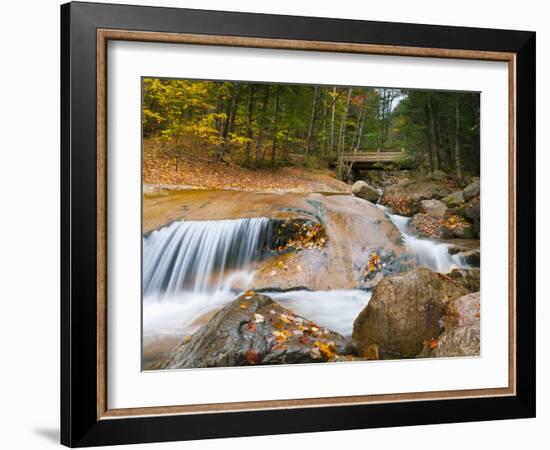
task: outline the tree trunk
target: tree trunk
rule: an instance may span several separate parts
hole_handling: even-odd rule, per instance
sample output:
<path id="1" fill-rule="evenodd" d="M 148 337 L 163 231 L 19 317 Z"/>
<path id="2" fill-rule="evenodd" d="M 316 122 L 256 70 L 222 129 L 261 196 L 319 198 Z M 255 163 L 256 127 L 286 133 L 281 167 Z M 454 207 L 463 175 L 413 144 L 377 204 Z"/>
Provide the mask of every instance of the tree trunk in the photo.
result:
<path id="1" fill-rule="evenodd" d="M 333 100 L 332 104 L 330 131 L 330 143 L 329 158 L 331 158 L 334 153 L 334 138 L 335 118 L 335 114 L 336 102 L 334 101 Z M 333 90 L 333 97 L 337 96 L 336 95 L 336 87 L 334 87 Z"/>
<path id="2" fill-rule="evenodd" d="M 448 156 L 446 152 L 442 141 L 441 122 L 439 116 L 434 120 L 435 124 L 435 132 L 436 146 L 439 156 L 440 164 L 440 168 L 445 171 L 450 171 L 450 164 Z"/>
<path id="3" fill-rule="evenodd" d="M 462 169 L 461 156 L 460 133 L 460 117 L 459 98 L 459 94 L 455 94 L 455 148 L 454 153 L 456 173 L 457 178 L 460 183 L 463 177 Z"/>
<path id="4" fill-rule="evenodd" d="M 361 105 L 359 113 L 356 120 L 354 132 L 352 137 L 352 141 L 350 147 L 351 151 L 355 148 L 357 139 L 358 139 L 358 135 L 362 124 L 362 122 L 365 106 L 364 101 Z"/>
<path id="5" fill-rule="evenodd" d="M 307 143 L 305 153 L 307 157 L 311 149 L 315 128 L 315 124 L 317 113 L 317 106 L 319 94 L 319 87 L 315 86 L 313 102 L 312 103 L 312 109 L 309 129 L 308 132 Z"/>
<path id="6" fill-rule="evenodd" d="M 327 152 L 328 148 L 328 140 L 327 119 L 327 115 L 326 112 L 323 116 L 322 123 L 321 127 L 323 131 L 323 139 L 321 147 L 321 160 L 325 161 L 325 156 Z M 323 104 L 323 108 L 326 108 L 326 96 L 322 96 L 320 102 L 322 106 Z"/>
<path id="7" fill-rule="evenodd" d="M 277 85 L 276 93 L 275 98 L 275 102 L 273 122 L 272 146 L 271 151 L 271 167 L 274 168 L 275 164 L 277 140 L 278 122 L 279 111 L 280 91 L 280 85 Z"/>
<path id="8" fill-rule="evenodd" d="M 230 131 L 233 129 L 237 107 L 240 99 L 240 94 L 241 88 L 240 84 L 233 87 L 233 91 L 232 100 L 230 104 L 230 108 L 229 113 L 224 125 L 222 136 L 222 141 L 218 155 L 218 161 L 222 161 L 225 155 L 227 147 L 229 135 Z"/>
<path id="9" fill-rule="evenodd" d="M 339 161 L 337 173 L 338 178 L 341 178 L 343 173 L 343 167 L 344 163 L 343 159 L 345 143 L 345 131 L 346 125 L 349 109 L 349 105 L 353 89 L 354 88 L 349 88 L 342 120 L 340 126 L 340 130 L 338 142 L 338 147 Z"/>
<path id="10" fill-rule="evenodd" d="M 366 101 L 364 98 L 361 108 L 360 115 L 360 119 L 358 119 L 359 125 L 355 145 L 354 147 L 352 143 L 354 158 L 356 156 L 361 144 L 362 137 L 366 114 Z M 353 161 L 349 166 L 347 175 L 350 176 L 352 172 L 353 166 Z M 355 135 L 354 138 L 355 141 Z"/>
<path id="11" fill-rule="evenodd" d="M 270 86 L 265 84 L 261 115 L 260 127 L 258 136 L 258 140 L 256 145 L 255 160 L 255 167 L 258 168 L 260 164 L 261 156 L 261 151 L 263 144 L 265 134 L 264 130 L 266 125 L 266 119 L 265 121 L 267 109 L 269 102 Z"/>
<path id="12" fill-rule="evenodd" d="M 431 170 L 432 172 L 439 169 L 441 161 L 440 158 L 440 154 L 437 148 L 437 142 L 436 129 L 435 124 L 434 111 L 431 94 L 427 92 L 426 97 L 426 101 L 428 118 L 429 140 L 430 153 L 432 161 L 431 166 L 432 166 Z"/>
<path id="13" fill-rule="evenodd" d="M 249 92 L 247 108 L 247 141 L 245 145 L 245 153 L 244 158 L 241 165 L 248 161 L 250 157 L 250 151 L 253 135 L 252 122 L 254 103 L 254 97 L 256 88 L 256 84 L 251 84 L 249 88 Z"/>
<path id="14" fill-rule="evenodd" d="M 218 86 L 218 89 L 216 97 L 216 107 L 215 114 L 216 112 L 215 124 L 215 128 L 218 133 L 221 134 L 222 128 L 222 122 L 219 116 L 219 115 L 222 111 L 223 105 L 223 101 L 220 88 Z"/>

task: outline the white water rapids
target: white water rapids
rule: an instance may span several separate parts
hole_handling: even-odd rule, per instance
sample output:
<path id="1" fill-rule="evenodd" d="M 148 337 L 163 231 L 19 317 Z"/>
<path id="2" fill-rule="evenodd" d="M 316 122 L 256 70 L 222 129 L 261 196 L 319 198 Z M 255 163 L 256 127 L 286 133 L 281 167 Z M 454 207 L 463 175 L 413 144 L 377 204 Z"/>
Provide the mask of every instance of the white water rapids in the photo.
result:
<path id="1" fill-rule="evenodd" d="M 179 221 L 155 231 L 143 238 L 143 334 L 145 346 L 151 341 L 175 335 L 182 337 L 193 333 L 204 324 L 211 314 L 233 300 L 242 292 L 250 287 L 254 277 L 254 267 L 268 244 L 271 231 L 270 220 L 266 218 L 209 221 Z M 288 292 L 264 292 L 283 306 L 323 326 L 345 335 L 351 335 L 353 321 L 368 302 L 372 293 L 358 290 L 344 290 L 316 291 L 299 290 Z"/>
<path id="2" fill-rule="evenodd" d="M 449 254 L 449 248 L 453 246 L 447 243 L 416 237 L 407 229 L 411 218 L 389 213 L 388 208 L 378 203 L 377 207 L 383 210 L 401 233 L 405 245 L 416 258 L 418 265 L 445 274 L 456 268 L 468 268 L 461 261 L 459 256 Z"/>
<path id="3" fill-rule="evenodd" d="M 151 233 L 143 238 L 143 335 L 144 353 L 167 352 L 184 337 L 193 334 L 218 310 L 233 300 L 241 293 L 252 286 L 256 264 L 269 246 L 269 240 L 272 232 L 270 218 L 248 218 L 244 219 L 208 221 L 177 221 Z M 354 319 L 370 301 L 371 292 L 359 290 L 341 290 L 319 291 L 296 290 L 285 292 L 264 292 L 283 306 L 304 317 L 345 336 L 351 336 Z M 420 265 L 445 274 L 455 267 L 462 267 L 459 258 L 448 254 L 449 244 L 416 238 L 407 231 L 409 218 L 390 214 L 380 205 L 402 234 L 405 243 Z"/>

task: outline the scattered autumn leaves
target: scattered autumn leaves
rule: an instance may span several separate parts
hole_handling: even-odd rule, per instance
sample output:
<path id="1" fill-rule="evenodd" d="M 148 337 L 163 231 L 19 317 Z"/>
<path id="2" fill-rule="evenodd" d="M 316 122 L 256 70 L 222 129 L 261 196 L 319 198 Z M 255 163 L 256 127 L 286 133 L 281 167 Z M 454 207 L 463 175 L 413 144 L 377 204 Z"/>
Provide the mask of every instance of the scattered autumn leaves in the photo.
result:
<path id="1" fill-rule="evenodd" d="M 412 216 L 414 212 L 416 200 L 412 198 L 407 196 L 386 194 L 383 196 L 384 204 L 390 208 L 396 214 L 407 216 Z"/>
<path id="2" fill-rule="evenodd" d="M 280 226 L 276 233 L 280 235 L 287 233 L 291 236 L 289 239 L 277 248 L 279 252 L 287 250 L 320 249 L 324 247 L 328 239 L 324 227 L 317 223 L 307 222 L 300 223 L 287 218 Z M 289 233 L 284 229 L 293 228 Z"/>
<path id="3" fill-rule="evenodd" d="M 471 225 L 463 218 L 456 214 L 452 214 L 440 220 L 439 219 L 438 224 L 452 231 L 459 229 L 463 229 Z"/>
<path id="4" fill-rule="evenodd" d="M 437 348 L 439 344 L 438 340 L 433 338 L 431 339 L 430 339 L 423 341 L 423 347 L 429 350 L 433 350 Z"/>
<path id="5" fill-rule="evenodd" d="M 452 213 L 440 219 L 437 219 L 426 214 L 418 214 L 413 217 L 412 223 L 416 229 L 420 236 L 438 238 L 442 236 L 442 232 L 446 229 L 448 233 L 452 233 L 456 231 L 463 230 L 471 227 L 470 223 L 463 218 L 456 214 Z"/>
<path id="6" fill-rule="evenodd" d="M 385 265 L 381 260 L 380 256 L 376 252 L 372 252 L 370 256 L 369 260 L 365 269 L 365 276 L 367 276 L 377 271 L 382 269 Z"/>
<path id="7" fill-rule="evenodd" d="M 345 193 L 349 191 L 349 186 L 336 178 L 333 173 L 327 169 L 319 170 L 310 170 L 304 167 L 282 167 L 275 170 L 267 169 L 250 169 L 231 162 L 217 163 L 190 153 L 177 160 L 170 158 L 165 158 L 160 155 L 158 143 L 151 139 L 144 141 L 143 162 L 143 183 L 152 185 L 220 189 L 232 189 L 267 192 L 340 192 Z"/>
<path id="8" fill-rule="evenodd" d="M 313 360 L 328 361 L 333 360 L 338 356 L 335 342 L 330 339 L 331 332 L 327 329 L 292 313 L 278 308 L 272 308 L 264 314 L 252 313 L 246 327 L 249 334 L 257 333 L 260 326 L 267 326 L 269 331 L 266 338 L 271 344 L 271 351 L 287 352 L 289 345 L 300 345 L 308 347 L 310 356 Z M 246 353 L 246 360 L 248 364 L 254 365 L 262 363 L 262 355 L 252 347 Z M 240 298 L 240 309 L 246 309 L 250 307 L 252 298 L 256 293 L 252 291 L 247 291 Z"/>

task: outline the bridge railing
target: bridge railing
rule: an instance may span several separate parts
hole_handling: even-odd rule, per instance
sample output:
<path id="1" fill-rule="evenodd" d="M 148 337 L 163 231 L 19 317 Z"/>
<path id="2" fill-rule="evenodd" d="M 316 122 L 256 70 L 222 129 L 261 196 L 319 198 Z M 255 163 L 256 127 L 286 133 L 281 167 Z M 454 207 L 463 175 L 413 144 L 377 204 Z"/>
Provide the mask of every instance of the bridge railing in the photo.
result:
<path id="1" fill-rule="evenodd" d="M 385 162 L 396 161 L 402 158 L 405 152 L 405 148 L 395 149 L 397 148 L 377 148 L 373 149 L 361 149 L 356 152 L 345 152 L 343 155 L 343 159 L 347 162 L 357 161 L 372 162 Z"/>

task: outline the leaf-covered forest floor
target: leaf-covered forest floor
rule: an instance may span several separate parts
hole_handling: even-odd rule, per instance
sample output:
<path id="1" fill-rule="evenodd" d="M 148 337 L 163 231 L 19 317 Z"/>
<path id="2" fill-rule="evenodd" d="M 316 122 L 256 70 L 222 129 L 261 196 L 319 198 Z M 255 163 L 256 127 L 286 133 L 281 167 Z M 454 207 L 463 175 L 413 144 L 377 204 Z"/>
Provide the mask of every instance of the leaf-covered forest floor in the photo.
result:
<path id="1" fill-rule="evenodd" d="M 334 171 L 324 168 L 309 168 L 301 166 L 253 169 L 240 166 L 232 162 L 225 162 L 217 163 L 205 158 L 200 158 L 191 154 L 180 157 L 177 162 L 174 158 L 163 158 L 159 156 L 152 146 L 145 145 L 143 155 L 143 183 L 152 187 L 179 189 L 231 189 L 260 192 L 339 192 L 346 193 L 350 192 L 350 186 L 335 177 Z"/>

